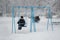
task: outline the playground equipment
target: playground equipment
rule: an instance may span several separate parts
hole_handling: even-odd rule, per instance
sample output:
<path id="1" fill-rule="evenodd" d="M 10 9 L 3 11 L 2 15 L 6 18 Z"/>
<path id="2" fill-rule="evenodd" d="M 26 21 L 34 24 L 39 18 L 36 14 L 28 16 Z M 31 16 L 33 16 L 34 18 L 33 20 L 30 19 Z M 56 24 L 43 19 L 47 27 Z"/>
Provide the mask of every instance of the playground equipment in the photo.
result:
<path id="1" fill-rule="evenodd" d="M 33 24 L 34 32 L 36 32 L 35 22 L 34 21 L 34 8 L 47 8 L 48 10 L 48 16 L 47 27 L 47 31 L 49 26 L 50 25 L 48 25 L 50 20 L 52 29 L 53 32 L 53 28 L 52 19 L 51 11 L 50 7 L 44 6 L 12 6 L 12 32 L 16 33 L 16 29 L 15 22 L 14 12 L 14 8 L 19 8 L 17 9 L 24 8 L 30 8 L 31 10 L 31 14 L 30 27 L 30 32 L 32 32 L 32 26 Z M 18 14 L 20 18 L 20 13 L 18 13 Z M 19 10 L 19 12 L 20 12 L 20 11 Z"/>

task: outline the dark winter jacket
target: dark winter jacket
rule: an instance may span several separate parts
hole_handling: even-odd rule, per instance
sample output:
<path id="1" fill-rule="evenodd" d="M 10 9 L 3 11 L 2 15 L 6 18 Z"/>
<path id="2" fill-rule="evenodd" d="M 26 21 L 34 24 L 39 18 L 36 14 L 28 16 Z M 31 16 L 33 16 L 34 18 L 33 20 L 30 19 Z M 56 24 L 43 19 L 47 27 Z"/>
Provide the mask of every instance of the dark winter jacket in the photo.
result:
<path id="1" fill-rule="evenodd" d="M 24 26 L 25 24 L 25 20 L 24 19 L 20 19 L 17 23 L 21 26 Z"/>

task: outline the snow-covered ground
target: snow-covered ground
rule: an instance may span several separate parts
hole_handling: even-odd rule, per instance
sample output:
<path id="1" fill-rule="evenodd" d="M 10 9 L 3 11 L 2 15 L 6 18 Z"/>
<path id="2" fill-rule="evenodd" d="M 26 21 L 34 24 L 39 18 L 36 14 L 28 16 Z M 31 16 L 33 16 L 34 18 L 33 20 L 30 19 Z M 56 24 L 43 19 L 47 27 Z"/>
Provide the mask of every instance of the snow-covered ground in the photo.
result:
<path id="1" fill-rule="evenodd" d="M 40 17 L 41 19 L 39 23 L 35 23 L 36 29 L 37 32 L 30 32 L 30 18 L 27 17 L 26 20 L 27 18 L 26 22 L 26 26 L 28 27 L 23 27 L 22 30 L 18 30 L 17 27 L 18 29 L 17 20 L 18 22 L 18 17 L 15 18 L 15 22 L 16 26 L 15 24 L 16 28 L 16 34 L 14 33 L 12 33 L 12 18 L 10 17 L 0 17 L 0 40 L 60 40 L 60 24 L 58 25 L 53 24 L 55 25 L 53 25 L 54 29 L 52 32 L 51 25 L 50 23 L 49 26 L 49 30 L 47 32 L 47 19 L 44 17 Z M 56 21 L 60 20 L 60 19 L 55 19 L 52 21 Z"/>

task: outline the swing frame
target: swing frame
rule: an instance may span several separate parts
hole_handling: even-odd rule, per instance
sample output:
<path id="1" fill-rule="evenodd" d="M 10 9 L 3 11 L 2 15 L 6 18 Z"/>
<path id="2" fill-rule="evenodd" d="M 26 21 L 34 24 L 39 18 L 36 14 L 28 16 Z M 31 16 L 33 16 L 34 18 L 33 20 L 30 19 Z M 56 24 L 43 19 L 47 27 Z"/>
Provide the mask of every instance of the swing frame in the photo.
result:
<path id="1" fill-rule="evenodd" d="M 49 23 L 49 19 L 51 23 L 52 32 L 53 31 L 53 27 L 52 20 L 51 8 L 47 6 L 12 6 L 12 33 L 16 33 L 16 29 L 15 22 L 14 12 L 14 8 L 30 8 L 31 10 L 31 14 L 30 27 L 30 32 L 32 32 L 32 26 L 33 24 L 34 32 L 36 32 L 36 28 L 34 20 L 33 16 L 34 18 L 34 8 L 47 8 L 48 10 L 48 18 L 49 16 L 47 23 L 47 29 L 48 31 Z M 51 17 L 51 18 L 50 19 L 50 17 Z"/>

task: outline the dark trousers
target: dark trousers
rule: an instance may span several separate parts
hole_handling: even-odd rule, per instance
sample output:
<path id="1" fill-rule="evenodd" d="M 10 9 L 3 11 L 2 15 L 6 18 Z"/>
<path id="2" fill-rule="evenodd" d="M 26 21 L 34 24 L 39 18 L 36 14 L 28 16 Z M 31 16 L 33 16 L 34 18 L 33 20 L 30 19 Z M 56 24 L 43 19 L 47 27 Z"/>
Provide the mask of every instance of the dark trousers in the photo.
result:
<path id="1" fill-rule="evenodd" d="M 19 25 L 18 23 L 18 28 L 20 31 L 25 24 L 21 23 Z"/>

